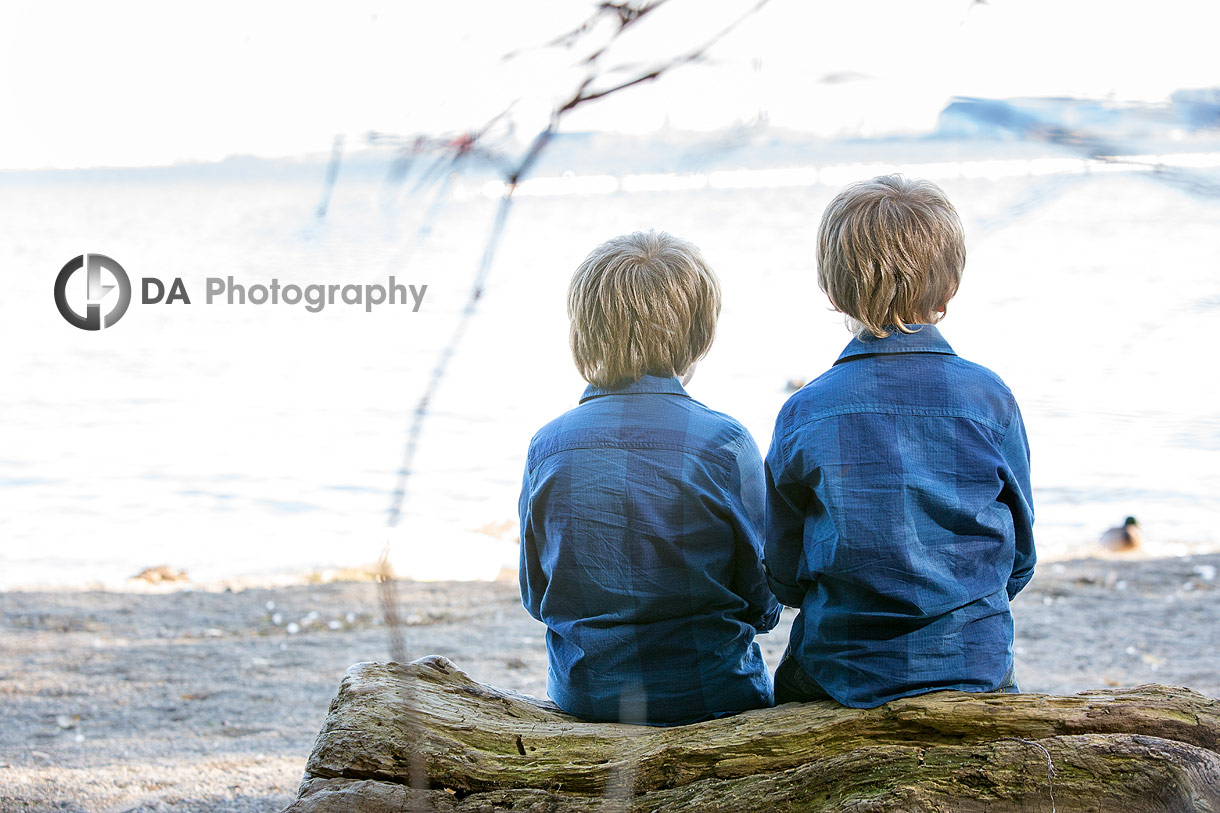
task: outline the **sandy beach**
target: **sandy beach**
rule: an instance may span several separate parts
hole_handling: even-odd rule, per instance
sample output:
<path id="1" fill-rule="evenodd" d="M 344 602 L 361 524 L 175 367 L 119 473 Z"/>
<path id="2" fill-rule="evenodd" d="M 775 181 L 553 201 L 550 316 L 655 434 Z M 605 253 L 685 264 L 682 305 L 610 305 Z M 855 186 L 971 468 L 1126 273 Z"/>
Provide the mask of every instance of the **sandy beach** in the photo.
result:
<path id="1" fill-rule="evenodd" d="M 265 811 L 281 809 L 294 796 L 311 746 L 345 669 L 356 661 L 389 659 L 389 641 L 376 584 L 366 581 L 337 581 L 272 587 L 152 586 L 124 591 L 15 591 L 0 593 L 0 691 L 7 723 L 0 731 L 0 810 L 160 811 Z M 1160 559 L 1093 558 L 1043 564 L 1030 587 L 1015 600 L 1019 684 L 1027 692 L 1068 693 L 1098 688 L 1163 682 L 1220 697 L 1220 554 Z M 399 609 L 408 657 L 444 654 L 480 681 L 539 696 L 545 695 L 544 629 L 520 608 L 515 580 L 398 584 Z M 759 639 L 769 665 L 777 665 L 793 615 L 786 610 L 780 628 Z"/>

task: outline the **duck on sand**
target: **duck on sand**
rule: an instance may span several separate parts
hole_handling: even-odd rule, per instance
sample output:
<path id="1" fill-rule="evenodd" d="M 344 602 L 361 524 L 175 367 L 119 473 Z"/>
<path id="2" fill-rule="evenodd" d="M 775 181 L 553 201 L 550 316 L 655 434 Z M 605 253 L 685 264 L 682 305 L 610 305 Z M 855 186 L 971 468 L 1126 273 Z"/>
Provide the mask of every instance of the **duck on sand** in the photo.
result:
<path id="1" fill-rule="evenodd" d="M 1142 532 L 1135 517 L 1129 515 L 1121 526 L 1110 528 L 1102 534 L 1100 541 L 1108 550 L 1116 552 L 1125 552 L 1137 550 L 1142 545 Z"/>

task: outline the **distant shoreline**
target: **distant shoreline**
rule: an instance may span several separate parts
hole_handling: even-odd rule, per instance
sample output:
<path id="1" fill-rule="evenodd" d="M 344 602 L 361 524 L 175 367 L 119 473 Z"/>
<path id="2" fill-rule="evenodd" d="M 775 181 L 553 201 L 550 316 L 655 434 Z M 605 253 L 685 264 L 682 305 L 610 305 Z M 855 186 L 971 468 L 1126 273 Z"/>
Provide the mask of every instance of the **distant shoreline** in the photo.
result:
<path id="1" fill-rule="evenodd" d="M 35 582 L 0 585 L 0 593 L 81 593 L 94 592 L 145 595 L 162 595 L 179 592 L 223 593 L 250 590 L 264 590 L 346 582 L 373 582 L 377 580 L 378 566 L 373 561 L 364 564 L 331 566 L 307 570 L 291 570 L 233 575 L 194 580 L 187 571 L 180 571 L 168 563 L 149 566 L 148 571 L 163 570 L 182 575 L 172 579 L 144 578 L 134 573 L 123 581 Z M 1051 555 L 1039 554 L 1039 575 L 1051 568 L 1080 564 L 1087 566 L 1121 566 L 1162 561 L 1181 562 L 1220 554 L 1214 545 L 1168 544 L 1171 551 L 1142 549 L 1124 552 L 1109 552 L 1099 545 L 1076 548 Z M 419 585 L 448 584 L 478 585 L 499 582 L 516 584 L 517 572 L 502 565 L 497 575 L 474 578 L 440 576 L 435 578 L 398 577 L 399 582 Z"/>

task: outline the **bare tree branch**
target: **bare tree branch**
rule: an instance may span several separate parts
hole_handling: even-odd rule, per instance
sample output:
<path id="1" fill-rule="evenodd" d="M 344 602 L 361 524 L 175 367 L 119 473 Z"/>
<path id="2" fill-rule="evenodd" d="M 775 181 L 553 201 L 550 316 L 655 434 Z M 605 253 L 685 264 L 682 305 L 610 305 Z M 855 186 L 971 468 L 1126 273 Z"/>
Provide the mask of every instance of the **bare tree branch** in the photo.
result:
<path id="1" fill-rule="evenodd" d="M 588 90 L 600 74 L 595 68 L 582 80 L 571 97 L 555 108 L 547 126 L 536 135 L 521 158 L 503 174 L 507 186 L 496 212 L 485 246 L 485 250 L 453 334 L 438 356 L 425 390 L 412 412 L 407 432 L 407 442 L 388 513 L 388 525 L 392 528 L 399 524 L 407 492 L 407 486 L 428 409 L 447 372 L 449 364 L 476 309 L 512 206 L 513 196 L 518 185 L 528 174 L 558 131 L 565 116 L 582 105 L 605 98 L 639 84 L 657 79 L 671 70 L 696 61 L 750 16 L 766 5 L 769 0 L 759 0 L 744 13 L 700 45 L 674 57 L 640 75 L 603 90 L 593 91 Z M 594 16 L 615 14 L 619 24 L 615 37 L 670 0 L 657 0 L 641 5 L 629 3 L 602 3 Z M 478 142 L 478 135 L 485 133 L 507 114 L 502 112 L 478 130 L 464 147 L 469 152 Z"/>

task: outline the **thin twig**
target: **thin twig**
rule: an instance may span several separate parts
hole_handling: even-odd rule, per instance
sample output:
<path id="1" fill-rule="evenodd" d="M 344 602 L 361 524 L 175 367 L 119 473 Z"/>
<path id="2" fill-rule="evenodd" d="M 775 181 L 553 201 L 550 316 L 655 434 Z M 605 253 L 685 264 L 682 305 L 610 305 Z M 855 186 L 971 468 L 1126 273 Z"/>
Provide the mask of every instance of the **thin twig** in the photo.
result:
<path id="1" fill-rule="evenodd" d="M 700 45 L 685 53 L 672 58 L 667 62 L 652 69 L 607 89 L 585 93 L 585 89 L 590 83 L 592 76 L 582 84 L 580 91 L 560 109 L 562 113 L 581 104 L 608 96 L 639 84 L 657 79 L 665 73 L 677 67 L 700 60 L 708 50 L 730 33 L 749 17 L 757 13 L 770 0 L 759 0 L 752 7 Z"/>
<path id="2" fill-rule="evenodd" d="M 632 748 L 627 748 L 628 754 L 619 762 L 612 766 L 608 776 L 602 808 L 609 813 L 627 813 L 630 809 L 631 801 L 634 796 L 634 787 L 639 771 L 639 759 Z M 626 728 L 627 736 L 634 737 L 641 733 L 640 728 L 646 724 L 647 716 L 647 693 L 642 683 L 635 682 L 623 689 L 619 699 L 619 722 L 632 728 Z"/>
<path id="3" fill-rule="evenodd" d="M 1053 784 L 1052 779 L 1057 773 L 1050 752 L 1038 742 L 1016 737 L 1006 737 L 1002 739 L 1018 742 L 1039 749 L 1043 754 L 1047 763 L 1047 774 L 1048 790 L 1052 807 L 1051 813 L 1056 813 L 1056 809 L 1053 791 Z"/>
<path id="4" fill-rule="evenodd" d="M 390 634 L 391 661 L 404 664 L 406 658 L 401 621 L 399 617 L 395 576 L 389 560 L 389 545 L 387 541 L 377 563 L 376 576 L 384 619 Z"/>
<path id="5" fill-rule="evenodd" d="M 406 445 L 398 473 L 398 479 L 392 497 L 388 520 L 389 527 L 394 528 L 399 524 L 406 495 L 406 488 L 428 409 L 448 370 L 449 365 L 467 329 L 485 289 L 487 275 L 490 269 L 513 202 L 514 185 L 510 185 L 500 200 L 479 267 L 453 333 L 437 358 L 432 370 L 424 393 L 416 404 L 409 422 Z"/>
<path id="6" fill-rule="evenodd" d="M 655 0 L 641 5 L 634 5 L 628 2 L 601 2 L 588 18 L 574 29 L 543 44 L 540 48 L 545 49 L 560 47 L 570 48 L 593 30 L 597 24 L 612 13 L 619 18 L 618 28 L 611 37 L 612 42 L 621 31 L 650 12 L 671 0 Z M 509 52 L 501 58 L 506 61 L 513 59 L 520 54 L 535 48 L 524 48 Z M 606 46 L 602 46 L 585 60 L 591 63 L 605 50 Z"/>
<path id="7" fill-rule="evenodd" d="M 404 691 L 402 697 L 405 706 L 403 720 L 409 746 L 408 767 L 408 803 L 411 810 L 420 813 L 429 810 L 431 806 L 426 795 L 428 787 L 428 776 L 423 753 L 423 732 L 413 719 L 409 695 Z M 402 625 L 398 613 L 396 581 L 389 559 L 389 547 L 387 543 L 379 559 L 376 573 L 383 614 L 390 636 L 391 660 L 399 664 L 405 664 L 406 652 L 402 632 Z"/>
<path id="8" fill-rule="evenodd" d="M 338 178 L 344 147 L 344 137 L 341 133 L 334 137 L 331 154 L 327 169 L 323 189 L 323 193 L 315 212 L 317 219 L 324 219 L 327 213 L 332 193 Z"/>

